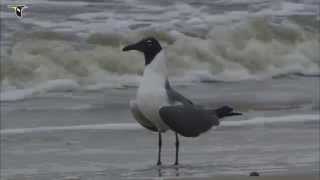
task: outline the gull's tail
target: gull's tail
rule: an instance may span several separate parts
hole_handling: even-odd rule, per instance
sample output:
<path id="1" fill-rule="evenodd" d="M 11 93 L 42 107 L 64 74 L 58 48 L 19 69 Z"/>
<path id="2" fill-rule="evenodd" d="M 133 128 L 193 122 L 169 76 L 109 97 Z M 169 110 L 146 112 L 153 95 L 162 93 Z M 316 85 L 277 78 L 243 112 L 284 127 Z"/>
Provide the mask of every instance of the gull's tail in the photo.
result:
<path id="1" fill-rule="evenodd" d="M 217 109 L 213 110 L 216 115 L 219 119 L 222 118 L 229 116 L 242 115 L 242 113 L 236 112 L 234 112 L 234 109 L 228 106 L 225 106 L 221 107 Z"/>

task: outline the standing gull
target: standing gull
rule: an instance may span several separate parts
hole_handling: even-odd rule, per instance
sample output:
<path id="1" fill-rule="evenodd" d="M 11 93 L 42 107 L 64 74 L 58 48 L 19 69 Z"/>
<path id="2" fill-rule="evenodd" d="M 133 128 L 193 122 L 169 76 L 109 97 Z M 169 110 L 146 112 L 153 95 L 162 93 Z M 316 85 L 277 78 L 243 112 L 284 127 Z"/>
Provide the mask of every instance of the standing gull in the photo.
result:
<path id="1" fill-rule="evenodd" d="M 157 165 L 161 165 L 161 152 L 162 140 L 161 133 L 165 132 L 169 129 L 175 132 L 175 137 L 176 141 L 175 146 L 176 148 L 175 165 L 178 165 L 179 161 L 178 157 L 179 149 L 179 141 L 178 134 L 187 137 L 196 137 L 207 131 L 213 126 L 219 126 L 219 119 L 227 116 L 240 115 L 242 114 L 240 113 L 233 112 L 233 109 L 227 106 L 216 109 L 205 109 L 205 108 L 195 104 L 172 88 L 168 80 L 167 56 L 165 50 L 163 50 L 159 42 L 154 37 L 148 37 L 134 44 L 129 45 L 123 48 L 123 51 L 136 50 L 142 52 L 145 58 L 145 67 L 142 79 L 138 89 L 136 99 L 130 101 L 130 108 L 133 115 L 137 122 L 147 129 L 158 133 L 158 158 Z"/>

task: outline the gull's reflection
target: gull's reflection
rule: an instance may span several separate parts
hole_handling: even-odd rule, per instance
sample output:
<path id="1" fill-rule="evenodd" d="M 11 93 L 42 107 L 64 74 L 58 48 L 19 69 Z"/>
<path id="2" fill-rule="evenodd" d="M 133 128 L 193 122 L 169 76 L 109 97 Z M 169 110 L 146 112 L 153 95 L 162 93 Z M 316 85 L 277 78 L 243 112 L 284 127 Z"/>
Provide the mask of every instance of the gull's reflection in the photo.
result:
<path id="1" fill-rule="evenodd" d="M 174 169 L 175 167 L 175 176 L 179 177 L 178 176 L 180 175 L 179 170 L 179 166 L 175 166 Z"/>
<path id="2" fill-rule="evenodd" d="M 158 177 L 162 177 L 162 166 L 158 166 Z"/>
<path id="3" fill-rule="evenodd" d="M 168 166 L 166 167 L 162 166 L 158 166 L 157 169 L 158 173 L 158 177 L 163 177 L 164 173 L 164 172 L 166 169 L 169 170 L 173 170 L 175 171 L 171 174 L 173 174 L 177 177 L 180 176 L 179 168 L 181 167 L 175 165 L 173 166 Z"/>

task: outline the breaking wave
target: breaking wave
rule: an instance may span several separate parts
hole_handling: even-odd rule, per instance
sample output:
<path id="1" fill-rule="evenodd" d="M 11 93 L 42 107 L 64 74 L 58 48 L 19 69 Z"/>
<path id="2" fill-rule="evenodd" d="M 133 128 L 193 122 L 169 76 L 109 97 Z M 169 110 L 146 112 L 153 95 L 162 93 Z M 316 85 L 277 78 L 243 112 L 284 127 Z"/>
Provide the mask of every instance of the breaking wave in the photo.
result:
<path id="1" fill-rule="evenodd" d="M 16 40 L 11 50 L 3 51 L 1 78 L 2 89 L 5 93 L 0 96 L 2 100 L 17 99 L 16 93 L 22 98 L 39 91 L 61 90 L 61 87 L 69 87 L 65 90 L 81 88 L 88 89 L 125 86 L 132 85 L 136 86 L 144 67 L 143 56 L 138 53 L 123 53 L 121 50 L 124 45 L 136 41 L 145 36 L 154 36 L 159 39 L 168 52 L 171 79 L 187 82 L 224 81 L 257 80 L 276 77 L 290 74 L 309 75 L 319 75 L 320 60 L 319 53 L 319 35 L 316 28 L 307 28 L 297 21 L 293 20 L 284 20 L 279 23 L 274 23 L 270 18 L 261 16 L 229 24 L 217 24 L 206 32 L 196 35 L 171 29 L 144 28 L 124 33 L 117 32 L 99 33 L 94 33 L 81 37 L 70 33 L 45 31 L 20 34 L 15 35 Z M 28 90 L 24 92 L 11 92 L 20 89 Z"/>

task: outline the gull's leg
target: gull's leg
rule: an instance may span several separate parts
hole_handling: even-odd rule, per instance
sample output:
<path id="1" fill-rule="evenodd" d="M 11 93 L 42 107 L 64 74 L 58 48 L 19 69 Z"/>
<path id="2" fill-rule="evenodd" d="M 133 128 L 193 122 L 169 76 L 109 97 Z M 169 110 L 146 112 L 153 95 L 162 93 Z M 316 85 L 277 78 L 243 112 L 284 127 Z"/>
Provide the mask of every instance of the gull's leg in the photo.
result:
<path id="1" fill-rule="evenodd" d="M 161 165 L 161 151 L 162 141 L 161 132 L 159 132 L 158 135 L 158 160 L 157 165 Z"/>
<path id="2" fill-rule="evenodd" d="M 179 140 L 177 132 L 175 132 L 175 136 L 176 140 L 175 144 L 176 148 L 176 152 L 175 161 L 174 165 L 178 165 L 179 164 L 178 160 L 179 162 Z"/>

